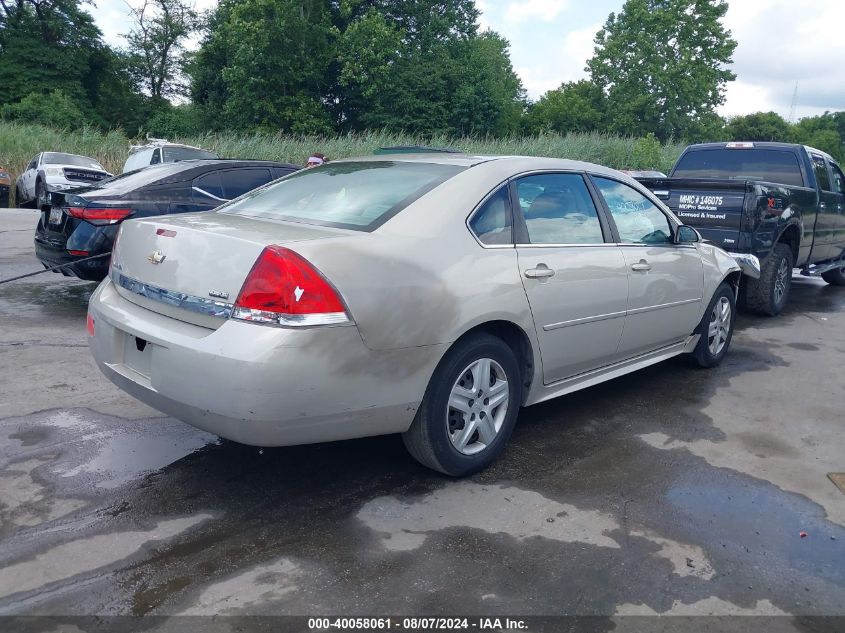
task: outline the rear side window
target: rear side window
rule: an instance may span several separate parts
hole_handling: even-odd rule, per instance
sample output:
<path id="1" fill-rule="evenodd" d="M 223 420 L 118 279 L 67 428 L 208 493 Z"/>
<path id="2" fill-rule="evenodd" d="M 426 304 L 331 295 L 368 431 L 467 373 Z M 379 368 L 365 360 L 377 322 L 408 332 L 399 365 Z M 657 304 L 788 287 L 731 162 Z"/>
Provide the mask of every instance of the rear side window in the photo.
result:
<path id="1" fill-rule="evenodd" d="M 465 169 L 461 166 L 440 164 L 394 161 L 365 161 L 361 162 L 334 162 L 315 168 L 299 171 L 263 189 L 247 194 L 244 198 L 220 208 L 218 212 L 253 217 L 274 219 L 367 231 L 373 230 L 423 195 Z"/>
<path id="2" fill-rule="evenodd" d="M 814 172 L 818 183 L 821 190 L 826 191 L 831 191 L 831 184 L 825 160 L 822 156 L 814 154 L 811 155 L 813 163 Z"/>
<path id="3" fill-rule="evenodd" d="M 845 194 L 845 176 L 838 165 L 831 162 L 830 164 L 831 170 L 833 177 L 833 191 L 840 194 Z"/>
<path id="4" fill-rule="evenodd" d="M 604 242 L 603 233 L 596 209 L 583 178 L 580 174 L 543 174 L 521 178 L 517 181 L 516 188 L 520 207 L 527 230 L 529 242 L 533 244 L 595 244 Z"/>
<path id="5" fill-rule="evenodd" d="M 272 179 L 269 168 L 248 168 L 246 169 L 228 170 L 220 172 L 220 180 L 223 192 L 223 198 L 230 200 L 240 196 L 250 191 L 271 181 Z"/>
<path id="6" fill-rule="evenodd" d="M 794 152 L 766 149 L 717 149 L 686 152 L 680 159 L 672 174 L 673 177 L 686 178 L 744 180 L 754 180 L 801 187 L 805 186 L 798 158 Z"/>
<path id="7" fill-rule="evenodd" d="M 487 200 L 473 216 L 470 221 L 470 227 L 474 233 L 483 244 L 490 245 L 512 244 L 511 213 L 509 198 L 508 186 L 506 185 L 500 188 L 491 196 Z"/>
<path id="8" fill-rule="evenodd" d="M 225 200 L 221 183 L 219 171 L 212 171 L 194 180 L 193 187 L 196 192 L 220 200 Z"/>
<path id="9" fill-rule="evenodd" d="M 161 161 L 161 150 L 159 149 L 155 149 L 152 154 L 150 161 L 150 165 L 159 164 Z"/>

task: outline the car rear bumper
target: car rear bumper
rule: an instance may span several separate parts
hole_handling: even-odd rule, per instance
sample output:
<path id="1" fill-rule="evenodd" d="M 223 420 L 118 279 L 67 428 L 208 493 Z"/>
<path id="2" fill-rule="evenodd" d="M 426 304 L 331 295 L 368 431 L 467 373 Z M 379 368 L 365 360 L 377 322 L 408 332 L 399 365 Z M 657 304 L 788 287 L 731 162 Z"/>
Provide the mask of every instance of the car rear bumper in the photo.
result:
<path id="1" fill-rule="evenodd" d="M 100 281 L 107 276 L 109 267 L 109 257 L 107 256 L 92 260 L 84 261 L 88 257 L 70 255 L 67 251 L 44 240 L 36 237 L 34 244 L 37 258 L 46 268 L 62 265 L 67 265 L 57 271 L 67 276 L 75 276 L 82 280 L 93 281 Z"/>
<path id="2" fill-rule="evenodd" d="M 216 331 L 180 321 L 138 306 L 118 294 L 110 279 L 104 280 L 90 300 L 89 313 L 94 320 L 94 336 L 89 338 L 90 350 L 103 373 L 119 387 L 150 406 L 201 429 L 241 443 L 262 446 L 278 446 L 330 441 L 405 431 L 410 426 L 429 379 L 443 351 L 440 346 L 374 352 L 365 347 L 356 326 L 290 329 L 226 320 Z"/>

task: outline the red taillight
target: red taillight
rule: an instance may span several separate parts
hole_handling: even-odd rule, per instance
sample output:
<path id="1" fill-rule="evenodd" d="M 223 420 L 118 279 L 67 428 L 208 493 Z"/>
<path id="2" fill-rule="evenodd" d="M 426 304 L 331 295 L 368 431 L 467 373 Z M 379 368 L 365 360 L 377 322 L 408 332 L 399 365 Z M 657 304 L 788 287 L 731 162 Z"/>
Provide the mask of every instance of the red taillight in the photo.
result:
<path id="1" fill-rule="evenodd" d="M 95 328 L 95 322 L 92 316 L 89 313 L 87 316 L 87 324 L 86 322 L 87 331 L 90 336 L 94 336 Z"/>
<path id="2" fill-rule="evenodd" d="M 234 306 L 233 317 L 237 319 L 266 323 L 303 326 L 348 323 L 349 319 L 346 309 L 338 293 L 316 268 L 298 254 L 284 247 L 274 245 L 266 247 L 259 256 L 246 279 Z"/>
<path id="3" fill-rule="evenodd" d="M 90 253 L 88 251 L 78 250 L 68 250 L 68 254 L 75 256 L 86 256 Z"/>
<path id="4" fill-rule="evenodd" d="M 133 210 L 126 208 L 108 208 L 86 207 L 70 207 L 65 209 L 66 213 L 70 216 L 90 222 L 93 224 L 112 224 L 121 221 L 131 214 Z"/>

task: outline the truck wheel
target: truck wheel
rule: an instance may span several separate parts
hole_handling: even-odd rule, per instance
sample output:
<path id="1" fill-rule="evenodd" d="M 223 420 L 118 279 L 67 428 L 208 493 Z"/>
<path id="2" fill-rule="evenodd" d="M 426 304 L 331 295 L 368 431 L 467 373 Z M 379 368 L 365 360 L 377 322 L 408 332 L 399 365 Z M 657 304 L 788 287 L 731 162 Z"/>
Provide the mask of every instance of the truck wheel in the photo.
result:
<path id="1" fill-rule="evenodd" d="M 845 286 L 845 267 L 841 268 L 835 269 L 822 273 L 822 279 L 831 285 L 840 286 Z"/>
<path id="2" fill-rule="evenodd" d="M 413 457 L 424 465 L 448 475 L 458 477 L 468 475 L 486 467 L 500 455 L 515 425 L 521 404 L 522 384 L 517 360 L 511 348 L 502 340 L 489 334 L 479 334 L 461 341 L 446 354 L 435 371 L 412 425 L 402 436 L 406 447 Z"/>
<path id="3" fill-rule="evenodd" d="M 35 193 L 34 206 L 36 209 L 41 210 L 41 208 L 46 202 L 46 189 L 44 184 L 41 180 L 37 180 L 36 185 Z"/>
<path id="4" fill-rule="evenodd" d="M 19 185 L 16 185 L 15 190 L 15 204 L 17 208 L 24 208 L 25 204 L 23 198 Z"/>
<path id="5" fill-rule="evenodd" d="M 791 285 L 793 262 L 792 251 L 788 245 L 778 242 L 765 262 L 759 279 L 748 279 L 745 284 L 744 305 L 751 311 L 762 315 L 775 316 L 781 312 L 787 302 Z"/>
<path id="6" fill-rule="evenodd" d="M 716 291 L 696 331 L 700 338 L 690 357 L 699 367 L 708 368 L 718 366 L 727 353 L 732 339 L 736 313 L 733 287 L 724 282 Z"/>

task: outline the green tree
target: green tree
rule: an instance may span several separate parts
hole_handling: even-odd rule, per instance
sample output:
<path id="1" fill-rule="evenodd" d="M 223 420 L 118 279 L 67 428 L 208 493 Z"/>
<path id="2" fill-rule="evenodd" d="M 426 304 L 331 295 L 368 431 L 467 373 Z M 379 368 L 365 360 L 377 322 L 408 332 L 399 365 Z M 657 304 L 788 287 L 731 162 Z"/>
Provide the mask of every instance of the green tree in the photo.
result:
<path id="1" fill-rule="evenodd" d="M 660 139 L 683 138 L 691 133 L 700 135 L 702 126 L 724 100 L 725 84 L 736 77 L 728 68 L 736 43 L 720 21 L 727 11 L 727 4 L 721 0 L 627 0 L 618 15 L 611 13 L 606 23 L 596 36 L 594 56 L 586 63 L 593 82 L 602 87 L 607 95 L 611 129 L 622 134 L 641 135 L 652 132 Z"/>
<path id="2" fill-rule="evenodd" d="M 603 129 L 606 123 L 606 106 L 604 93 L 600 87 L 588 80 L 561 84 L 559 88 L 546 92 L 538 101 L 531 106 L 527 119 L 528 130 L 532 132 L 547 130 L 563 133 L 572 131 L 587 132 Z"/>
<path id="3" fill-rule="evenodd" d="M 740 141 L 773 141 L 790 142 L 793 138 L 793 131 L 789 123 L 775 112 L 760 112 L 747 115 L 734 117 L 729 120 L 727 130 L 731 140 Z"/>
<path id="4" fill-rule="evenodd" d="M 185 39 L 198 27 L 198 16 L 192 7 L 181 0 L 144 0 L 142 5 L 129 9 L 135 23 L 126 37 L 132 65 L 140 84 L 155 102 L 180 93 Z"/>
<path id="5" fill-rule="evenodd" d="M 831 113 L 826 111 L 823 115 L 803 118 L 794 127 L 794 136 L 797 141 L 828 153 L 839 160 L 845 160 L 845 112 Z"/>
<path id="6" fill-rule="evenodd" d="M 190 67 L 193 76 L 192 93 L 196 102 L 203 108 L 206 119 L 215 123 L 214 127 L 230 126 L 241 129 L 265 127 L 303 133 L 322 133 L 331 131 L 331 121 L 323 99 L 327 85 L 327 74 L 332 58 L 334 33 L 325 3 L 320 0 L 222 0 L 212 17 L 208 34 Z"/>

